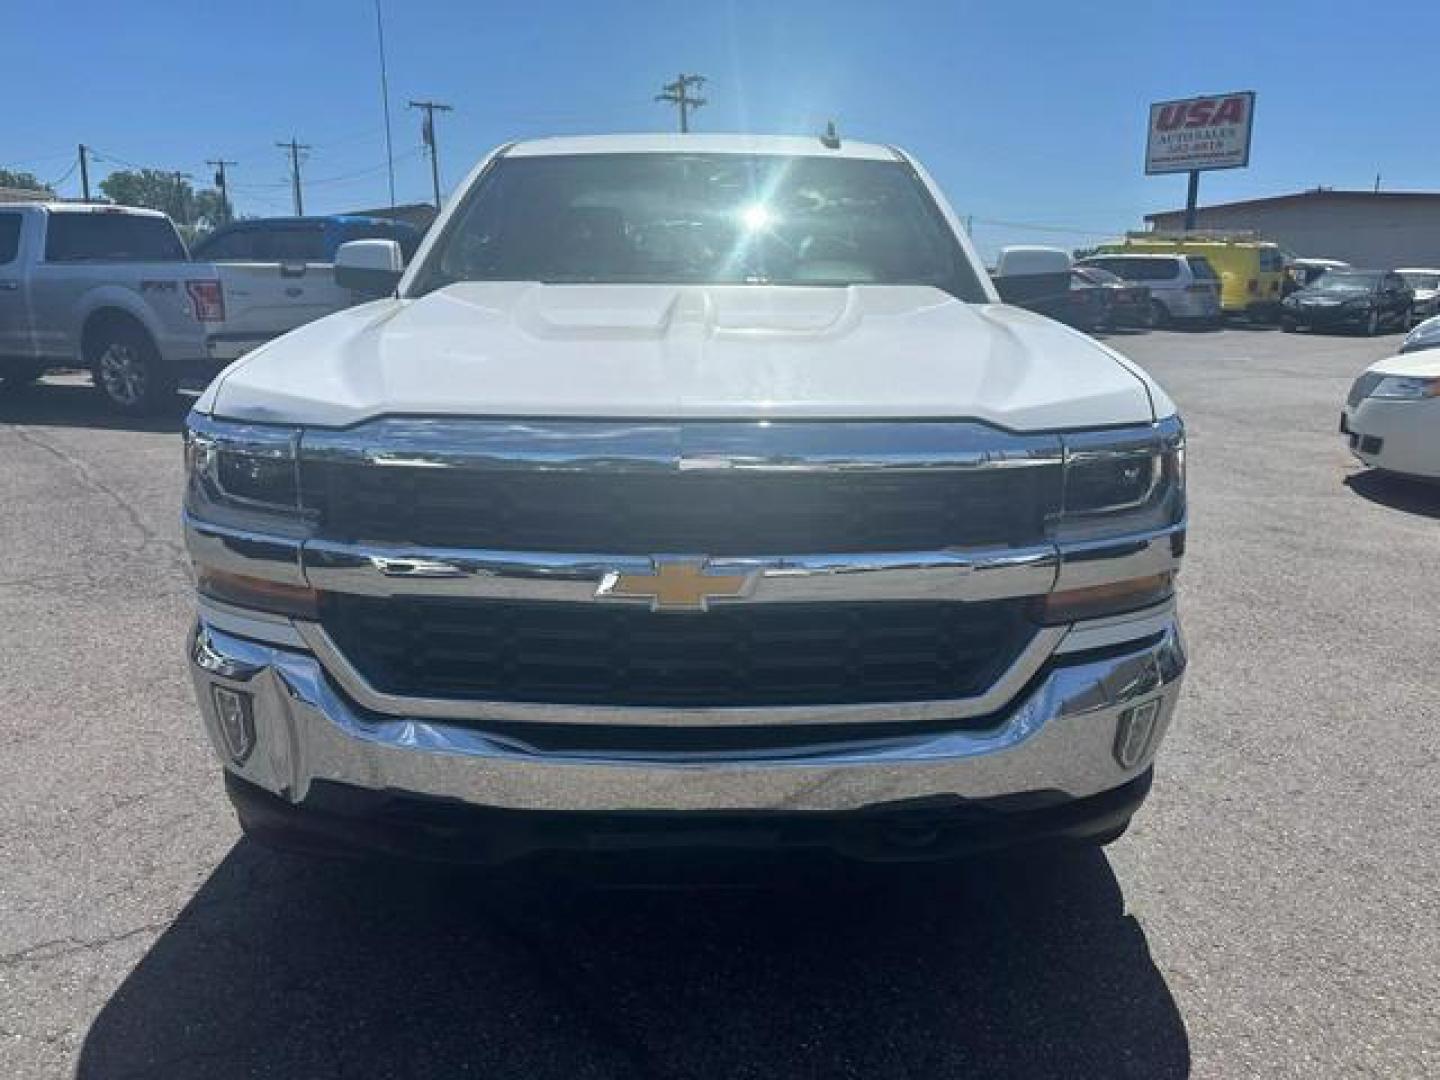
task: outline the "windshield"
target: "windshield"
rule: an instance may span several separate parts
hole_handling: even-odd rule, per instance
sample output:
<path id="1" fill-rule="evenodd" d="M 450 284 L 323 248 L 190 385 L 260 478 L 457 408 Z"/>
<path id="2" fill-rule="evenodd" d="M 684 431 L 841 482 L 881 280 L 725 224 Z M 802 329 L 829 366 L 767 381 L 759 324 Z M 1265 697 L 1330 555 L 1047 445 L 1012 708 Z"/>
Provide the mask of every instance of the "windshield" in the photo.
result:
<path id="1" fill-rule="evenodd" d="M 1401 272 L 1400 276 L 1411 289 L 1420 290 L 1433 290 L 1440 289 L 1440 273 L 1423 273 Z"/>
<path id="2" fill-rule="evenodd" d="M 502 158 L 488 171 L 439 241 L 419 276 L 418 294 L 458 281 L 538 281 L 548 283 L 702 283 L 838 286 L 854 284 L 920 284 L 941 287 L 968 301 L 985 302 L 986 296 L 943 216 L 912 169 L 904 162 L 775 155 L 624 153 Z"/>
<path id="3" fill-rule="evenodd" d="M 1380 277 L 1379 273 L 1330 270 L 1320 276 L 1309 288 L 1318 291 L 1347 292 L 1366 292 L 1373 291 L 1378 283 Z"/>

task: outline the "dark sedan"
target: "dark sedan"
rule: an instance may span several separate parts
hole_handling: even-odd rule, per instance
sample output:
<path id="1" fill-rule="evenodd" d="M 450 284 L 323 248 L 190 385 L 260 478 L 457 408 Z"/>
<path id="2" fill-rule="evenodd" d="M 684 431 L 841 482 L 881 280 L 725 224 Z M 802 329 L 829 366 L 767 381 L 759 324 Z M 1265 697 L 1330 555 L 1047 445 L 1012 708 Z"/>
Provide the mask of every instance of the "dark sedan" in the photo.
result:
<path id="1" fill-rule="evenodd" d="M 1288 332 L 1300 328 L 1357 329 L 1368 335 L 1373 335 L 1386 328 L 1406 330 L 1412 322 L 1413 293 L 1397 273 L 1371 270 L 1333 269 L 1327 271 L 1308 286 L 1293 293 L 1282 302 L 1281 327 Z"/>
<path id="2" fill-rule="evenodd" d="M 1150 327 L 1154 325 L 1154 311 L 1151 301 L 1151 292 L 1148 286 L 1132 283 L 1105 269 L 1098 267 L 1075 267 L 1072 271 L 1072 283 L 1101 288 L 1105 299 L 1103 325 L 1111 327 Z"/>

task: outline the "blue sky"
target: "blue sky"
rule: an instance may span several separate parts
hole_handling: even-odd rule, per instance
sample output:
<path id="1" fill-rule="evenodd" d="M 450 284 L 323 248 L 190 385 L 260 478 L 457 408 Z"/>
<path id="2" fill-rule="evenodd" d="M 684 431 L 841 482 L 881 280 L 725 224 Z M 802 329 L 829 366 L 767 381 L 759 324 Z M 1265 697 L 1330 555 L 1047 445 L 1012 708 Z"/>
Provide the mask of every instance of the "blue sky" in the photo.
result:
<path id="1" fill-rule="evenodd" d="M 681 70 L 710 77 L 696 129 L 815 133 L 832 116 L 845 136 L 902 144 L 926 162 L 987 252 L 1006 242 L 1051 242 L 1071 246 L 1139 224 L 1142 212 L 1183 204 L 1184 176 L 1146 178 L 1141 167 L 1148 101 L 1244 88 L 1258 92 L 1252 167 L 1203 177 L 1202 203 L 1328 185 L 1399 189 L 1440 189 L 1440 145 L 1432 134 L 1440 91 L 1426 57 L 1440 29 L 1440 3 L 1392 3 L 1381 18 L 1355 3 L 1008 3 L 713 0 L 706 4 L 556 0 L 384 0 L 399 201 L 428 199 L 431 184 L 409 98 L 434 98 L 456 106 L 439 120 L 443 180 L 450 185 L 490 146 L 512 138 L 547 134 L 667 129 L 674 114 L 650 99 Z M 6 16 L 8 106 L 0 114 L 0 166 L 26 168 L 78 195 L 74 145 L 85 141 L 102 155 L 94 176 L 132 162 L 208 176 L 204 158 L 238 158 L 230 180 L 242 213 L 289 213 L 286 163 L 274 142 L 293 135 L 314 146 L 304 167 L 307 212 L 339 211 L 387 202 L 373 0 L 275 0 L 108 3 L 74 0 L 60 7 L 26 3 Z"/>

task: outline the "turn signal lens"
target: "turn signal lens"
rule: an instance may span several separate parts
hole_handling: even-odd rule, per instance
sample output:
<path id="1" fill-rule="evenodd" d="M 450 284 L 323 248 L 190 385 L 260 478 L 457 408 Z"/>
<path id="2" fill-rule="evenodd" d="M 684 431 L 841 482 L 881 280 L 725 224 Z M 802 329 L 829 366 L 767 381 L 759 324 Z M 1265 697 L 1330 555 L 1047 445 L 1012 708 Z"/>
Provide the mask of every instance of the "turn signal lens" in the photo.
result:
<path id="1" fill-rule="evenodd" d="M 1060 624 L 1134 611 L 1162 602 L 1173 595 L 1173 574 L 1169 572 L 1101 585 L 1054 592 L 1038 599 L 1037 620 L 1046 625 Z"/>
<path id="2" fill-rule="evenodd" d="M 198 568 L 197 586 L 200 593 L 213 599 L 245 608 L 305 618 L 318 617 L 319 592 L 311 588 L 262 579 L 209 568 Z"/>

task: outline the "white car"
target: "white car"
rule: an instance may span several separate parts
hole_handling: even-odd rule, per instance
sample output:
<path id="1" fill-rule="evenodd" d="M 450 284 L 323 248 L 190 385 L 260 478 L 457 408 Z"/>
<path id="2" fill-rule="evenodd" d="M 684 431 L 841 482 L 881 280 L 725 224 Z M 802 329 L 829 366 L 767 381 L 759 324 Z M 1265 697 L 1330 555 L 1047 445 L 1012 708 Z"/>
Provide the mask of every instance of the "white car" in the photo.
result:
<path id="1" fill-rule="evenodd" d="M 1381 360 L 1361 374 L 1352 387 L 1342 415 L 1341 430 L 1347 436 L 1352 453 L 1365 464 L 1384 471 L 1416 477 L 1440 479 L 1440 352 L 1426 349 Z"/>
<path id="2" fill-rule="evenodd" d="M 1430 318 L 1440 314 L 1440 269 L 1411 267 L 1395 270 L 1414 293 L 1412 308 L 1413 318 L 1417 320 Z"/>
<path id="3" fill-rule="evenodd" d="M 1440 347 L 1440 315 L 1420 323 L 1409 332 L 1403 341 L 1399 351 L 1402 355 Z"/>

